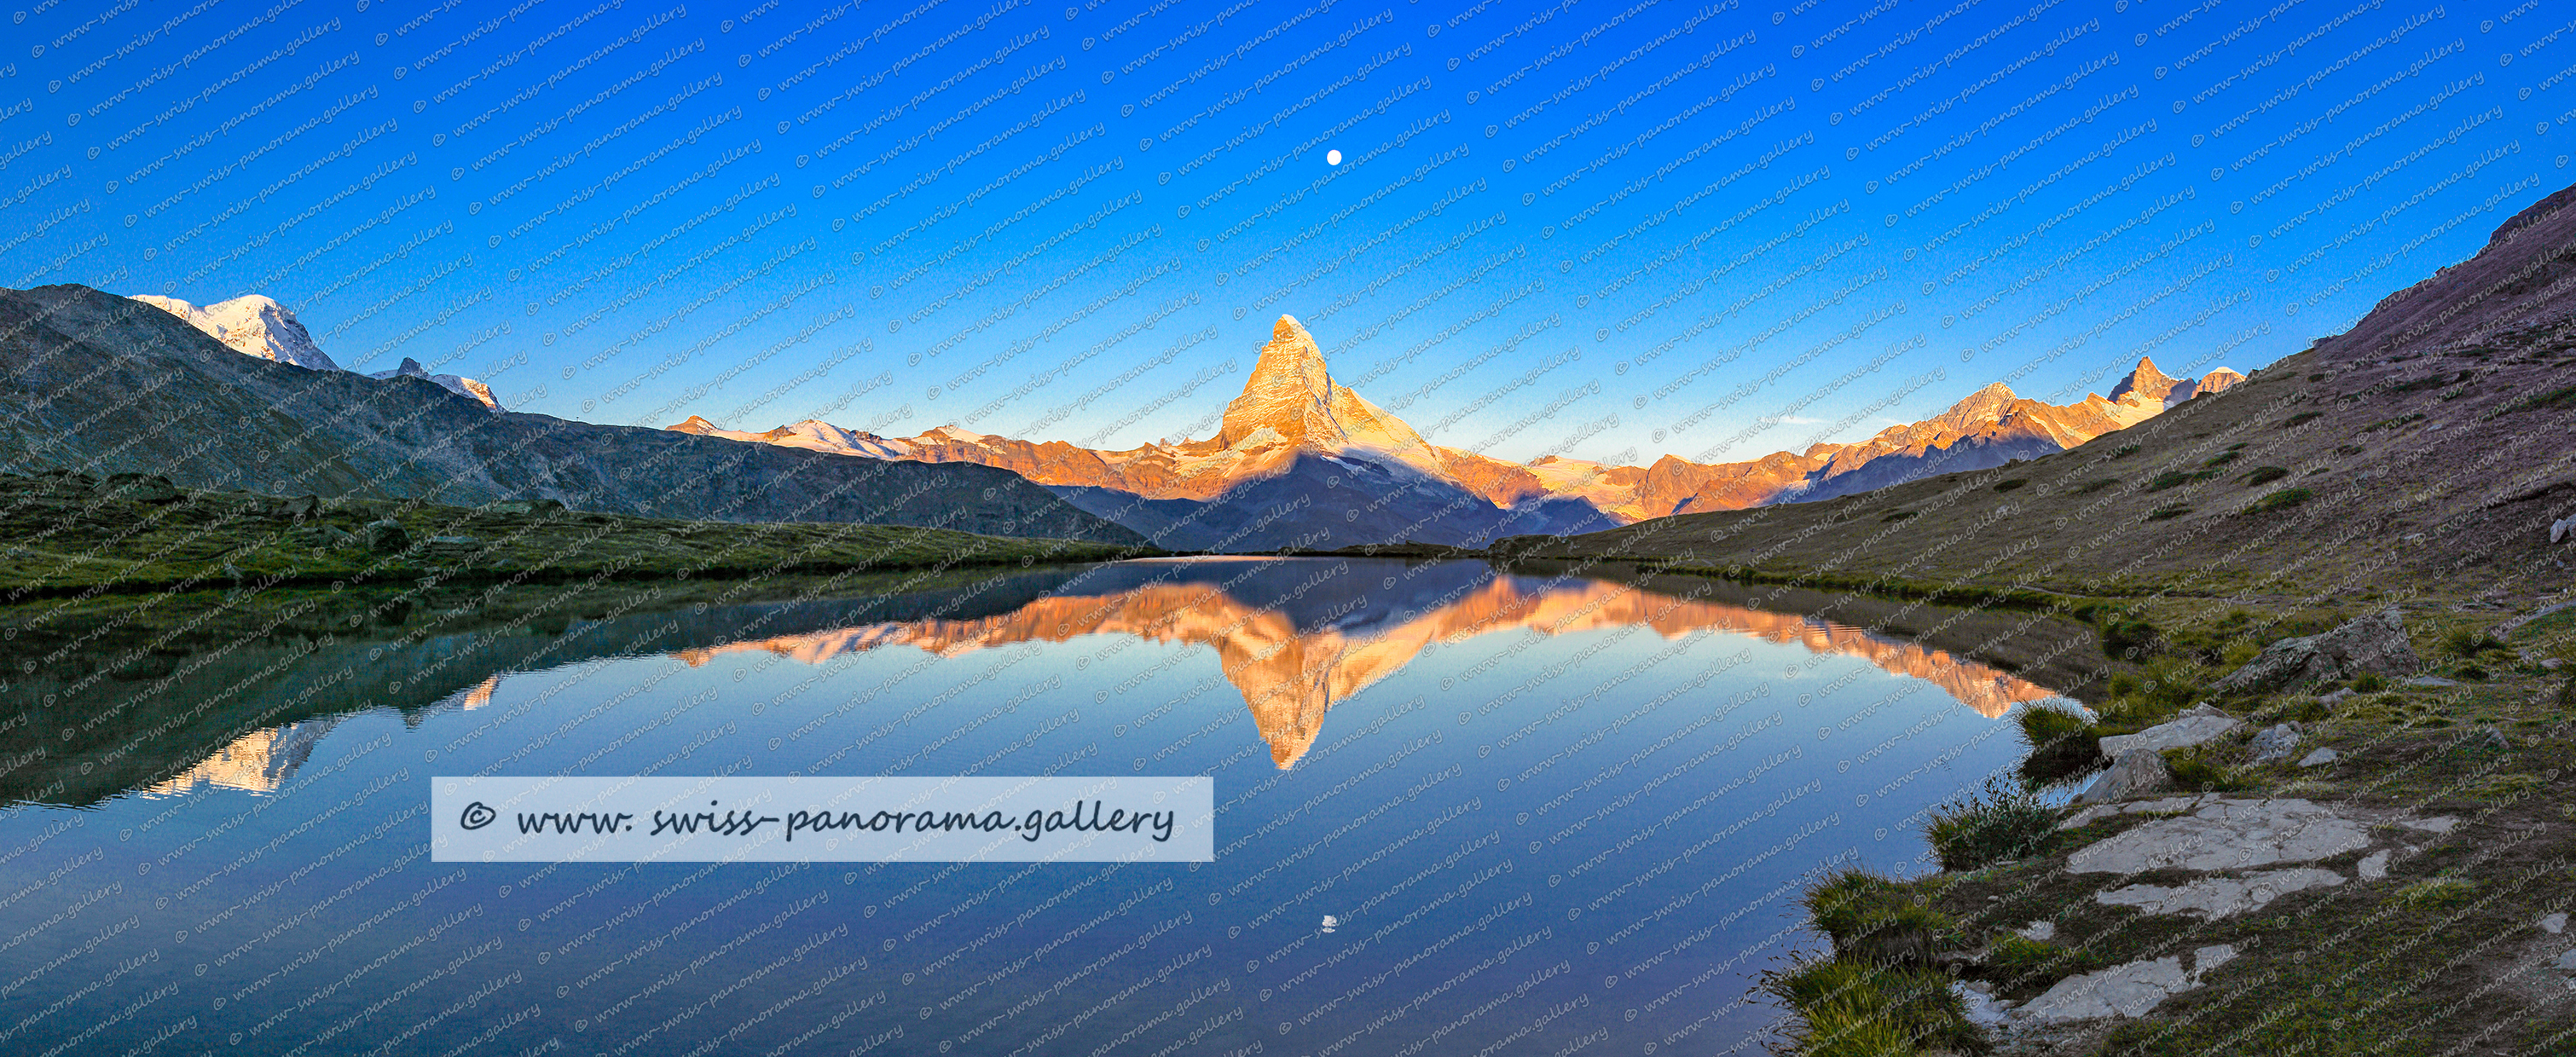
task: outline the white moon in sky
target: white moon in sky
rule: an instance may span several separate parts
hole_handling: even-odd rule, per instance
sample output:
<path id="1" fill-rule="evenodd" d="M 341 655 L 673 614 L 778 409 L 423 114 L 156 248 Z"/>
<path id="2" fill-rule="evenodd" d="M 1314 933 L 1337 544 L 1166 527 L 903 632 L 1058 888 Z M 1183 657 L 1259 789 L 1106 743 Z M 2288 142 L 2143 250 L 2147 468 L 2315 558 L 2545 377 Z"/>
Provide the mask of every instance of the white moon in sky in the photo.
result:
<path id="1" fill-rule="evenodd" d="M 1335 149 L 1327 152 L 1325 159 L 1329 165 L 1338 165 L 1342 160 L 1342 155 L 1339 150 Z"/>

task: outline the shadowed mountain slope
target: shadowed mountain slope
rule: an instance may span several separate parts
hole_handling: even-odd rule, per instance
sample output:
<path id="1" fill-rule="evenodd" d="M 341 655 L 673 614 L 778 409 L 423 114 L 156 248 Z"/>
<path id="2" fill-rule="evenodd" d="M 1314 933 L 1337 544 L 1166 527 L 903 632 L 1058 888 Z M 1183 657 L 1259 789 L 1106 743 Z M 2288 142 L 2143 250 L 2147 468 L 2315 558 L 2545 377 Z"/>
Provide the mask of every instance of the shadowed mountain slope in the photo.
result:
<path id="1" fill-rule="evenodd" d="M 158 473 L 187 488 L 236 488 L 276 495 L 428 500 L 465 506 L 499 500 L 556 499 L 575 509 L 700 520 L 851 522 L 945 527 L 991 535 L 1136 542 L 1136 534 L 1082 511 L 1005 470 L 842 457 L 767 445 L 741 445 L 652 429 L 607 426 L 491 410 L 416 373 L 380 379 L 334 370 L 314 370 L 243 354 L 161 308 L 74 284 L 0 291 L 0 470 Z"/>
<path id="2" fill-rule="evenodd" d="M 2148 421 L 2065 452 L 1998 469 L 1929 478 L 1835 501 L 1672 517 L 1573 538 L 1506 541 L 1518 554 L 1656 558 L 1689 565 L 1795 574 L 2014 582 L 2104 592 L 2305 595 L 2408 589 L 2430 574 L 2466 595 L 2554 597 L 2566 590 L 2566 549 L 2576 538 L 2576 342 L 2576 187 L 2556 193 L 2504 223 L 2478 255 L 2386 298 L 2351 330 L 2263 369 L 2222 393 L 2188 400 Z"/>

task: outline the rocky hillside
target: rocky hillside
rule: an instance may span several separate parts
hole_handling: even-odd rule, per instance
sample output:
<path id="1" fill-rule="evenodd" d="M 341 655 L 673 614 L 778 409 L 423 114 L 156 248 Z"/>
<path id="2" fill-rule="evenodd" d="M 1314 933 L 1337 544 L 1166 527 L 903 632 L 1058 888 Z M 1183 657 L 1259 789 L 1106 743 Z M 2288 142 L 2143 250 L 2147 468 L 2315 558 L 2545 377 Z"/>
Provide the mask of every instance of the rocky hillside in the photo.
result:
<path id="1" fill-rule="evenodd" d="M 57 469 L 104 477 L 121 471 L 163 475 L 180 486 L 296 496 L 421 499 L 468 506 L 503 500 L 556 500 L 576 510 L 702 520 L 872 523 L 945 527 L 991 535 L 1136 543 L 1136 534 L 1076 508 L 1007 471 L 978 466 L 858 459 L 767 445 L 744 445 L 651 429 L 613 427 L 489 409 L 416 373 L 373 378 L 344 371 L 309 369 L 246 354 L 162 309 L 74 284 L 0 291 L 0 469 L 22 474 Z"/>
<path id="2" fill-rule="evenodd" d="M 1652 557 L 1695 566 L 1764 570 L 1771 574 L 2020 582 L 2088 593 L 2178 592 L 2329 596 L 2342 592 L 2435 587 L 2509 606 L 2555 599 L 2566 587 L 2564 547 L 2576 538 L 2576 450 L 2564 442 L 2576 412 L 2576 188 L 2546 198 L 2501 226 L 2480 254 L 2384 300 L 2350 331 L 2255 372 L 2242 383 L 2069 451 L 1985 470 L 1930 478 L 1828 502 L 1677 516 L 1572 539 L 1512 541 L 1525 554 Z"/>

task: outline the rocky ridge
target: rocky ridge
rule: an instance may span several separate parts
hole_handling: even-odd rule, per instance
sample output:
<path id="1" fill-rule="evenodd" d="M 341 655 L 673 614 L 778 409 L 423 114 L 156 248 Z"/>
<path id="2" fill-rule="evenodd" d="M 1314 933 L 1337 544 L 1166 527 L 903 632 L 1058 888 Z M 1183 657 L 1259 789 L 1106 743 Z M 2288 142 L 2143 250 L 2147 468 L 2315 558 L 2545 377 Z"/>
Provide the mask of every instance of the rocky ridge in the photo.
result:
<path id="1" fill-rule="evenodd" d="M 2196 380 L 2173 380 L 2145 359 L 2112 390 L 2063 407 L 2027 399 L 1999 383 L 1981 389 L 1932 419 L 1888 428 L 1863 443 L 1813 445 L 1738 463 L 1696 463 L 1668 454 L 1647 467 L 1615 465 L 1546 456 L 1524 465 L 1430 442 L 1400 418 L 1333 380 L 1314 338 L 1294 317 L 1279 317 L 1240 395 L 1228 403 L 1215 436 L 1112 451 L 986 435 L 948 424 L 909 438 L 884 437 L 811 419 L 762 431 L 727 430 L 697 415 L 669 428 L 680 432 L 844 454 L 933 462 L 971 462 L 1010 470 L 1167 545 L 1247 550 L 1297 543 L 1304 546 L 1407 542 L 1476 544 L 1504 533 L 1556 533 L 1612 527 L 1666 515 L 1830 498 L 1942 472 L 1985 468 L 2060 451 L 2146 420 L 2193 395 L 2223 391 L 2243 377 L 2223 367 Z M 1387 492 L 1421 496 L 1420 509 L 1446 511 L 1438 516 L 1377 518 Z M 1283 522 L 1230 538 L 1225 530 L 1266 517 Z M 1334 494 L 1344 481 L 1365 480 L 1373 489 Z M 1312 526 L 1329 532 L 1329 542 L 1302 539 Z M 1320 481 L 1322 488 L 1300 486 L 1301 474 Z M 1284 504 L 1308 503 L 1279 518 Z"/>

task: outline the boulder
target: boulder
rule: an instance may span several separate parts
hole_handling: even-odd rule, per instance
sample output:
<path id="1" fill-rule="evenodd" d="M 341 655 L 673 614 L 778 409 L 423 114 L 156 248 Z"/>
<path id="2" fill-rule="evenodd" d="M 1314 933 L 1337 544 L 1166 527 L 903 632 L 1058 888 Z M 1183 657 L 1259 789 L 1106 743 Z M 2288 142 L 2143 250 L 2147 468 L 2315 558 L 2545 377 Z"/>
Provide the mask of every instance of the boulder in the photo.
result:
<path id="1" fill-rule="evenodd" d="M 2215 688 L 2225 693 L 2264 692 L 2368 673 L 2396 676 L 2412 674 L 2423 666 L 2412 649 L 2399 612 L 2393 608 L 2377 614 L 2358 618 L 2320 635 L 2280 640 L 2265 649 L 2259 656 L 2218 681 Z"/>
<path id="2" fill-rule="evenodd" d="M 313 518 L 320 511 L 320 499 L 312 494 L 299 497 L 278 499 L 272 504 L 270 514 L 276 518 L 301 522 Z"/>
<path id="3" fill-rule="evenodd" d="M 180 498 L 180 493 L 166 477 L 136 473 L 118 473 L 110 476 L 106 483 L 107 490 L 118 497 L 129 501 L 150 504 L 162 504 L 172 502 Z"/>
<path id="4" fill-rule="evenodd" d="M 2252 759 L 2254 763 L 2267 763 L 2288 757 L 2299 743 L 2303 732 L 2298 722 L 2285 722 L 2264 730 L 2254 736 L 2250 743 L 2253 754 Z"/>
<path id="5" fill-rule="evenodd" d="M 2164 749 L 2195 746 L 2214 740 L 2244 725 L 2242 721 L 2204 704 L 2186 711 L 2173 720 L 2147 728 L 2134 734 L 2102 737 L 2098 742 L 2101 753 L 2115 759 L 2126 754 L 2139 751 L 2159 752 Z"/>
<path id="6" fill-rule="evenodd" d="M 412 541 L 408 533 L 398 522 L 388 518 L 370 522 L 364 526 L 363 537 L 367 547 L 371 552 L 379 554 L 393 554 L 409 549 Z"/>
<path id="7" fill-rule="evenodd" d="M 2080 803 L 2099 803 L 2124 799 L 2169 788 L 2174 783 L 2170 767 L 2159 752 L 2151 750 L 2137 750 L 2116 755 L 2111 767 L 2100 775 L 2075 800 Z"/>
<path id="8" fill-rule="evenodd" d="M 2340 754 L 2335 749 L 2328 747 L 2320 747 L 2299 760 L 2297 766 L 2304 768 L 2312 768 L 2332 764 L 2340 758 Z"/>
<path id="9" fill-rule="evenodd" d="M 319 550 L 330 550 L 353 545 L 358 541 L 356 536 L 335 526 L 324 524 L 303 526 L 293 531 L 290 538 L 306 546 Z"/>

